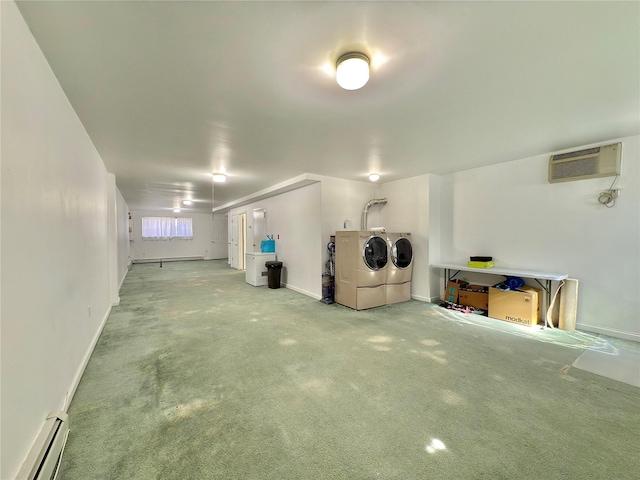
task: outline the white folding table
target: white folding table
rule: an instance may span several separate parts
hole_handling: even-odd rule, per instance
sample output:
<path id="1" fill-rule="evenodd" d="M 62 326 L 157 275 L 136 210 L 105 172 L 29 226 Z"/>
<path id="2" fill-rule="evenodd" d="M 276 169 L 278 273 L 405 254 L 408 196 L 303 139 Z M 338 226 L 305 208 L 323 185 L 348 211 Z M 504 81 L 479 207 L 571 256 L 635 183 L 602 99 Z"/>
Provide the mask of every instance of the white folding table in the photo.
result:
<path id="1" fill-rule="evenodd" d="M 517 277 L 534 279 L 542 288 L 546 294 L 542 303 L 544 308 L 541 316 L 546 326 L 546 315 L 549 307 L 551 290 L 553 281 L 561 281 L 568 278 L 568 274 L 563 274 L 520 269 L 492 268 L 477 268 L 456 264 L 443 263 L 439 264 L 431 264 L 431 267 L 444 270 L 444 290 L 446 291 L 447 282 L 451 280 L 462 271 L 495 275 L 500 275 L 506 277 Z"/>

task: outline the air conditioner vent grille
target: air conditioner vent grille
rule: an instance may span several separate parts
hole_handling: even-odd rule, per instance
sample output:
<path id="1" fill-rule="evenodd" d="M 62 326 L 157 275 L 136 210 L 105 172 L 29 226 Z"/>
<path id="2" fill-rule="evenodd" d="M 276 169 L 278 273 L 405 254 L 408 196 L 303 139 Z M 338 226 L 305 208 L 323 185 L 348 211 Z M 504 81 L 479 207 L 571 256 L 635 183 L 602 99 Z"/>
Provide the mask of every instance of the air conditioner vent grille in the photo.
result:
<path id="1" fill-rule="evenodd" d="M 596 154 L 600 152 L 600 147 L 596 147 L 592 148 L 578 151 L 570 152 L 554 155 L 552 158 L 553 161 L 557 161 L 567 159 L 588 155 Z"/>
<path id="2" fill-rule="evenodd" d="M 581 160 L 562 162 L 553 166 L 553 175 L 555 179 L 587 176 L 598 174 L 598 158 L 590 158 Z"/>

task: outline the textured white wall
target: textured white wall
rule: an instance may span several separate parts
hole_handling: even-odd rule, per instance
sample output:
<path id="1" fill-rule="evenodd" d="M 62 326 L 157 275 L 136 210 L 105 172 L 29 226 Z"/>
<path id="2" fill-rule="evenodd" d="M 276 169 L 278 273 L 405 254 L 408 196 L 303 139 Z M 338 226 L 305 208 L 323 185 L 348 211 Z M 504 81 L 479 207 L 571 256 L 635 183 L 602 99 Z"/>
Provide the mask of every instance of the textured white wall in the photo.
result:
<path id="1" fill-rule="evenodd" d="M 283 261 L 282 280 L 289 288 L 319 299 L 321 295 L 321 233 L 321 191 L 319 183 L 301 188 L 231 210 L 228 216 L 247 212 L 248 245 L 247 250 L 251 249 L 253 221 L 253 209 L 266 208 L 267 213 L 266 224 L 266 232 L 273 235 L 276 240 L 276 252 L 278 261 Z"/>
<path id="2" fill-rule="evenodd" d="M 549 184 L 547 180 L 548 154 L 448 175 L 441 177 L 442 197 L 442 262 L 466 262 L 469 255 L 492 255 L 497 265 L 508 268 L 519 268 L 564 273 L 580 281 L 577 324 L 578 328 L 636 340 L 640 340 L 640 191 L 640 135 L 621 139 L 623 146 L 622 173 L 616 186 L 623 189 L 615 207 L 607 208 L 597 202 L 598 193 L 610 187 L 613 177 Z"/>
<path id="3" fill-rule="evenodd" d="M 412 297 L 421 300 L 429 301 L 431 297 L 430 293 L 429 256 L 429 204 L 430 175 L 424 175 L 380 185 L 381 196 L 387 198 L 388 202 L 381 211 L 381 224 L 386 228 L 387 232 L 408 232 L 412 234 L 412 244 L 414 256 L 412 278 Z"/>
<path id="4" fill-rule="evenodd" d="M 107 173 L 107 211 L 109 255 L 110 281 L 110 298 L 112 306 L 118 306 L 120 301 L 119 294 L 118 259 L 118 234 L 117 229 L 118 225 L 117 210 L 117 191 L 115 174 Z"/>
<path id="5" fill-rule="evenodd" d="M 325 272 L 325 265 L 329 257 L 327 247 L 331 237 L 337 231 L 345 230 L 344 226 L 345 220 L 349 219 L 352 226 L 347 225 L 347 230 L 359 230 L 361 225 L 361 212 L 369 200 L 379 197 L 373 184 L 366 182 L 352 181 L 330 177 L 319 177 L 321 181 L 321 220 L 322 224 L 321 237 L 317 241 L 322 253 L 321 260 L 321 272 Z M 385 206 L 379 205 L 370 209 L 368 226 L 378 226 L 380 222 L 380 212 Z"/>
<path id="6" fill-rule="evenodd" d="M 429 202 L 428 206 L 429 212 L 429 230 L 428 243 L 429 247 L 428 260 L 429 264 L 440 262 L 442 251 L 442 233 L 441 229 L 442 223 L 442 206 L 441 183 L 441 177 L 434 175 L 429 175 Z M 429 296 L 432 301 L 437 298 L 441 298 L 440 287 L 441 279 L 440 272 L 430 268 L 428 285 L 429 291 Z"/>
<path id="7" fill-rule="evenodd" d="M 322 201 L 322 243 L 325 250 L 330 235 L 334 235 L 336 231 L 344 230 L 344 221 L 350 219 L 351 227 L 347 226 L 346 230 L 360 230 L 362 210 L 368 201 L 376 197 L 376 191 L 374 185 L 368 182 L 361 182 L 322 176 L 317 178 L 321 179 Z M 368 225 L 378 227 L 380 210 L 385 207 L 381 205 L 370 208 Z"/>
<path id="8" fill-rule="evenodd" d="M 343 230 L 345 219 L 351 219 L 351 230 L 358 230 L 360 226 L 360 214 L 366 202 L 375 196 L 374 186 L 370 183 L 351 181 L 330 177 L 318 176 L 319 183 L 314 184 L 230 210 L 229 216 L 247 212 L 248 250 L 252 249 L 253 208 L 267 208 L 266 232 L 276 236 L 276 251 L 278 259 L 284 263 L 283 280 L 289 288 L 319 299 L 322 294 L 322 276 L 328 256 L 326 248 L 331 236 L 338 230 Z M 370 225 L 379 222 L 379 212 L 372 209 Z"/>
<path id="9" fill-rule="evenodd" d="M 133 240 L 130 244 L 130 254 L 133 259 L 138 260 L 201 256 L 207 259 L 211 258 L 213 250 L 212 239 L 212 214 L 194 213 L 183 212 L 179 213 L 151 211 L 131 211 L 133 223 Z M 193 226 L 193 239 L 189 240 L 182 239 L 160 240 L 143 240 L 141 236 L 142 216 L 192 217 Z"/>
<path id="10" fill-rule="evenodd" d="M 107 184 L 107 172 L 99 156 L 13 2 L 2 1 L 0 5 L 2 38 L 2 133 L 1 222 L 2 226 L 1 319 L 1 395 L 1 479 L 14 478 L 41 428 L 48 413 L 66 407 L 67 398 L 75 388 L 95 341 L 110 310 Z"/>

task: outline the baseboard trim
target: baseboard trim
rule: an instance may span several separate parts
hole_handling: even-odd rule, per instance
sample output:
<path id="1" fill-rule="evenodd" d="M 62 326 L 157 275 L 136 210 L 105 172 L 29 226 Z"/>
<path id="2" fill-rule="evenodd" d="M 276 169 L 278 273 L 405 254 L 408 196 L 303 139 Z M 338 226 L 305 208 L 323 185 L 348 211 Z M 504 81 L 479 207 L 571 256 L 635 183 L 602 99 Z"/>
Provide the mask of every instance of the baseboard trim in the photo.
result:
<path id="1" fill-rule="evenodd" d="M 133 263 L 141 264 L 144 263 L 158 263 L 162 262 L 185 261 L 189 261 L 202 260 L 205 258 L 202 256 L 185 256 L 183 257 L 169 257 L 147 258 L 137 258 L 133 260 Z"/>
<path id="2" fill-rule="evenodd" d="M 286 284 L 281 284 L 281 286 L 285 286 L 284 287 L 297 292 L 313 298 L 317 300 L 319 300 L 323 297 L 321 295 L 317 295 L 294 286 Z"/>
<path id="3" fill-rule="evenodd" d="M 640 334 L 629 332 L 622 331 L 589 325 L 578 323 L 576 325 L 576 329 L 604 335 L 633 341 L 640 342 Z"/>
<path id="4" fill-rule="evenodd" d="M 105 326 L 111 312 L 112 307 L 109 306 L 103 318 L 99 327 L 90 344 L 69 388 L 60 408 L 60 411 L 67 412 L 67 411 L 88 363 Z"/>
<path id="5" fill-rule="evenodd" d="M 411 295 L 411 298 L 415 300 L 431 303 L 439 303 L 439 297 L 426 297 L 418 295 Z"/>
<path id="6" fill-rule="evenodd" d="M 126 269 L 124 274 L 120 280 L 118 287 L 118 290 L 119 292 L 132 266 L 132 262 L 129 262 Z"/>

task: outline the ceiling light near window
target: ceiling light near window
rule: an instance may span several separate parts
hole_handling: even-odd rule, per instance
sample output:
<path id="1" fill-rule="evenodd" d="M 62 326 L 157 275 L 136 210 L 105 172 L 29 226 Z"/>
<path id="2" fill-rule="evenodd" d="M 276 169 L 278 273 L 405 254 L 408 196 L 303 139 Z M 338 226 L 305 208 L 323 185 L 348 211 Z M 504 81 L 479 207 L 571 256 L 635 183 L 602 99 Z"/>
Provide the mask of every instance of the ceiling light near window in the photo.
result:
<path id="1" fill-rule="evenodd" d="M 376 173 L 370 173 L 369 176 L 369 180 L 373 182 L 375 182 L 379 180 L 380 179 L 380 175 Z"/>
<path id="2" fill-rule="evenodd" d="M 350 52 L 341 56 L 337 61 L 336 76 L 336 81 L 343 89 L 350 90 L 356 90 L 361 88 L 369 81 L 369 68 L 370 62 L 367 56 L 358 52 Z"/>
<path id="3" fill-rule="evenodd" d="M 183 200 L 182 204 L 183 202 L 183 204 L 188 206 L 192 204 L 192 201 L 190 200 Z"/>
<path id="4" fill-rule="evenodd" d="M 173 212 L 178 213 L 180 213 L 181 209 L 180 211 L 180 208 L 175 208 L 174 207 Z"/>
<path id="5" fill-rule="evenodd" d="M 213 176 L 213 181 L 217 183 L 221 183 L 226 181 L 226 175 L 222 173 L 214 173 Z"/>

